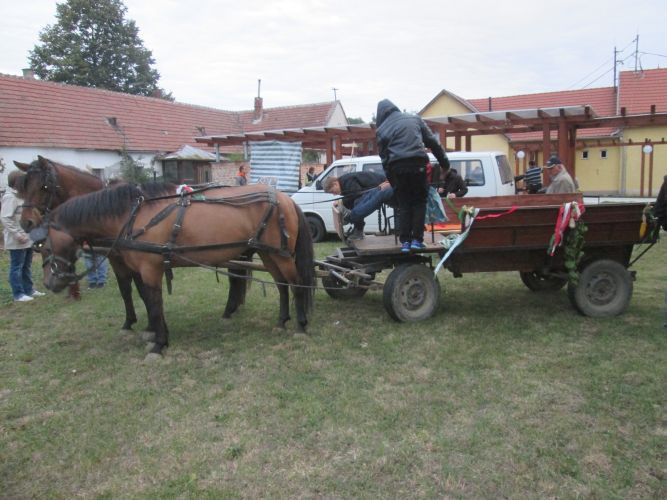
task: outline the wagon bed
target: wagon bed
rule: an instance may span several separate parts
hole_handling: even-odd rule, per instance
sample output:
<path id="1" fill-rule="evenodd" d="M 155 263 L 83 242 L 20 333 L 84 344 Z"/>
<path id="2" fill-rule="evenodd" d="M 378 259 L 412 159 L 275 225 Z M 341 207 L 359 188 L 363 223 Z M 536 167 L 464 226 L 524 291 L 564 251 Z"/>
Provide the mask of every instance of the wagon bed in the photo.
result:
<path id="1" fill-rule="evenodd" d="M 459 222 L 456 213 L 465 205 L 481 209 L 466 239 L 454 252 L 444 266 L 456 277 L 472 272 L 505 271 L 519 271 L 523 282 L 533 291 L 557 290 L 568 284 L 568 294 L 573 304 L 580 312 L 593 316 L 620 314 L 631 299 L 633 274 L 628 271 L 634 244 L 653 241 L 640 234 L 645 203 L 588 205 L 581 219 L 587 228 L 584 238 L 584 257 L 577 266 L 584 283 L 569 283 L 562 246 L 550 257 L 547 252 L 562 204 L 574 201 L 582 205 L 582 194 L 526 195 L 486 198 L 464 198 L 452 200 L 455 210 L 446 205 L 446 211 L 451 223 Z M 401 253 L 400 245 L 394 235 L 371 235 L 361 240 L 350 241 L 348 247 L 339 248 L 337 252 L 316 264 L 325 275 L 330 264 L 336 266 L 336 271 L 323 279 L 327 292 L 334 298 L 360 297 L 370 288 L 384 288 L 385 307 L 393 318 L 402 321 L 418 320 L 432 315 L 440 289 L 431 270 L 435 259 L 439 260 L 447 251 L 441 243 L 446 234 L 438 232 L 426 232 L 424 240 L 426 248 L 420 252 Z M 376 274 L 386 269 L 393 269 L 384 285 L 374 280 Z M 487 215 L 501 215 L 494 218 L 483 218 Z M 342 234 L 342 225 L 337 227 Z"/>

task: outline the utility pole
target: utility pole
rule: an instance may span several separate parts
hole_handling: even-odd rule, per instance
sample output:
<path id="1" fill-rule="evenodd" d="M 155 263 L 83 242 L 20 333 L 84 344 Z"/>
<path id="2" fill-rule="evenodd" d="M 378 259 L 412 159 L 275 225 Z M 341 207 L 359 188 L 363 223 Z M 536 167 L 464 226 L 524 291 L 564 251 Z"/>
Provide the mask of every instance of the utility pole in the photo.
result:
<path id="1" fill-rule="evenodd" d="M 637 34 L 636 36 L 635 43 L 636 41 L 635 58 L 635 66 L 634 71 L 637 72 L 638 68 L 638 48 L 639 38 L 639 34 Z"/>
<path id="2" fill-rule="evenodd" d="M 337 90 L 340 90 L 337 88 L 333 87 L 332 89 L 334 93 L 334 101 L 337 101 Z"/>
<path id="3" fill-rule="evenodd" d="M 617 50 L 615 45 L 614 48 L 614 55 L 613 60 L 614 58 L 613 77 L 613 84 L 615 90 L 617 86 Z"/>

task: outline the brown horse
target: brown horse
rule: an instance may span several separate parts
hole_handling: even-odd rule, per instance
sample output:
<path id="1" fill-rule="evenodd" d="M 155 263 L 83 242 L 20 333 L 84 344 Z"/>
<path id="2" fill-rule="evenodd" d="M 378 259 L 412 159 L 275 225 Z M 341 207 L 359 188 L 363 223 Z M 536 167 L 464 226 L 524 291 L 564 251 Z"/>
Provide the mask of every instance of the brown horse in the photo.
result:
<path id="1" fill-rule="evenodd" d="M 119 253 L 127 267 L 141 276 L 150 321 L 156 332 L 155 345 L 152 352 L 159 353 L 168 343 L 168 331 L 163 311 L 162 280 L 166 272 L 168 285 L 171 268 L 198 265 L 228 267 L 228 262 L 250 252 L 258 252 L 266 269 L 276 281 L 280 297 L 279 326 L 284 327 L 289 318 L 289 285 L 292 285 L 299 329 L 305 332 L 308 312 L 312 305 L 314 282 L 313 245 L 307 222 L 300 209 L 289 196 L 264 185 L 204 189 L 192 195 L 173 196 L 173 185 L 150 184 L 142 186 L 121 185 L 71 199 L 52 212 L 45 243 L 44 285 L 56 293 L 78 276 L 73 273 L 77 247 L 84 241 L 103 243 Z"/>
<path id="2" fill-rule="evenodd" d="M 42 214 L 47 214 L 64 202 L 74 197 L 98 191 L 104 188 L 104 183 L 97 177 L 72 166 L 65 165 L 38 155 L 37 160 L 29 164 L 14 161 L 15 165 L 26 174 L 19 183 L 18 188 L 19 197 L 25 201 L 20 224 L 28 232 L 41 224 Z M 132 272 L 125 264 L 119 254 L 113 253 L 108 256 L 125 306 L 125 319 L 122 328 L 130 331 L 137 319 L 132 296 L 132 282 L 133 280 L 141 298 L 145 302 L 140 274 Z M 230 276 L 230 283 L 228 299 L 223 318 L 229 318 L 244 301 L 247 283 L 243 276 L 250 275 L 248 271 L 238 270 L 234 273 L 240 277 Z M 156 329 L 149 323 L 146 329 L 153 333 Z"/>

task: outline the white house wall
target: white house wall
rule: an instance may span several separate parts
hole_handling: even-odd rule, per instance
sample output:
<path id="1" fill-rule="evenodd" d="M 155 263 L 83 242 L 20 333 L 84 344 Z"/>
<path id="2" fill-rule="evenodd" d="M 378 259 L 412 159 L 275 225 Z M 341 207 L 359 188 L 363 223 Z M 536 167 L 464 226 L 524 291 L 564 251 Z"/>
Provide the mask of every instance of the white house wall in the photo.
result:
<path id="1" fill-rule="evenodd" d="M 56 148 L 12 147 L 0 147 L 0 157 L 5 165 L 4 170 L 0 175 L 0 192 L 5 190 L 7 183 L 7 175 L 16 168 L 13 161 L 29 163 L 37 159 L 37 155 L 68 165 L 74 166 L 84 170 L 105 168 L 107 170 L 120 162 L 121 154 L 111 151 L 79 150 Z M 151 165 L 155 154 L 147 153 L 130 153 L 131 157 L 146 168 L 154 167 L 157 171 L 157 175 L 161 175 L 161 164 L 157 162 Z"/>
<path id="2" fill-rule="evenodd" d="M 341 104 L 337 101 L 335 109 L 331 116 L 330 120 L 327 123 L 328 126 L 340 126 L 347 125 L 347 119 Z"/>

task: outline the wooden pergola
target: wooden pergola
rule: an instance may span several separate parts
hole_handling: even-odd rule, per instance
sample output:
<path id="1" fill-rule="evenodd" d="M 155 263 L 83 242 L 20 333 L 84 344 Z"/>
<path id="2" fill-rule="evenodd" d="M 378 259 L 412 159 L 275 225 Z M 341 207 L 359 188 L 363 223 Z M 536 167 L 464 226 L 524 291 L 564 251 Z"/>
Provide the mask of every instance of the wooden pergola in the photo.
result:
<path id="1" fill-rule="evenodd" d="M 563 160 L 570 171 L 574 175 L 575 156 L 578 129 L 633 127 L 667 125 L 667 113 L 656 113 L 655 106 L 651 107 L 650 113 L 629 115 L 622 108 L 620 116 L 598 117 L 590 105 L 484 112 L 423 118 L 445 145 L 448 137 L 453 137 L 456 151 L 472 151 L 472 136 L 537 132 L 542 132 L 542 158 L 548 158 L 552 152 L 552 132 L 556 132 L 556 147 L 554 151 Z M 303 148 L 326 151 L 327 163 L 351 154 L 353 145 L 357 155 L 376 154 L 375 124 L 361 124 L 335 127 L 317 127 L 275 130 L 197 137 L 195 141 L 217 147 L 224 146 L 243 145 L 249 141 L 277 140 L 282 141 L 301 141 Z"/>

